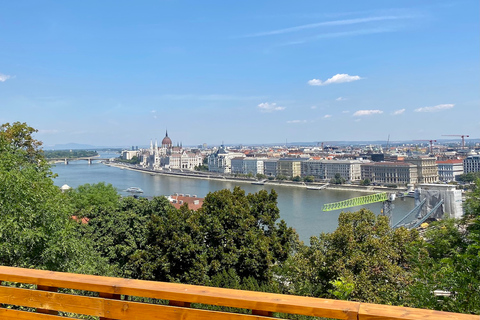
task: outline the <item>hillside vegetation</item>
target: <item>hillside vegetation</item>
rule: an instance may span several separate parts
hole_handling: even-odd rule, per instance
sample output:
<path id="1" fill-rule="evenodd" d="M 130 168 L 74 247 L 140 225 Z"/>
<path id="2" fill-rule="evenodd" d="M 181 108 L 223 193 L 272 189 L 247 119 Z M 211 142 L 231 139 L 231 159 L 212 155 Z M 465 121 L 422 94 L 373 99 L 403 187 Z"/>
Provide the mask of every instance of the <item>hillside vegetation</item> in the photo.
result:
<path id="1" fill-rule="evenodd" d="M 431 224 L 421 237 L 416 230 L 392 229 L 387 218 L 363 209 L 357 212 L 344 212 L 340 215 L 338 229 L 312 237 L 308 245 L 300 242 L 295 231 L 280 219 L 276 191 L 247 194 L 241 189 L 222 190 L 208 194 L 201 209 L 193 212 L 185 205 L 177 210 L 162 196 L 151 200 L 120 197 L 113 186 L 102 183 L 82 186 L 63 194 L 53 183 L 53 175 L 37 140 L 33 138 L 35 130 L 23 122 L 0 126 L 0 261 L 3 265 L 161 281 L 168 281 L 233 288 L 427 308 L 457 312 L 480 314 L 480 200 L 480 180 L 476 181 L 474 190 L 468 194 L 465 217 L 461 220 L 446 220 Z M 450 297 L 434 297 L 435 289 L 451 292 Z"/>

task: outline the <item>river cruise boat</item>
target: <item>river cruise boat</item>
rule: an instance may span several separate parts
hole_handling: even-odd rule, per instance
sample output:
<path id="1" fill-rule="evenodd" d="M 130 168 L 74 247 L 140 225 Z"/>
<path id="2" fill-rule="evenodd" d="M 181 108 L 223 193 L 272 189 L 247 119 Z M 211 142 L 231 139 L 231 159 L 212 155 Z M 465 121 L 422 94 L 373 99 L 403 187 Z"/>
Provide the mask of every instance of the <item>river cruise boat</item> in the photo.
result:
<path id="1" fill-rule="evenodd" d="M 145 192 L 140 188 L 136 187 L 128 187 L 130 188 L 126 189 L 127 192 L 136 193 L 141 193 Z"/>

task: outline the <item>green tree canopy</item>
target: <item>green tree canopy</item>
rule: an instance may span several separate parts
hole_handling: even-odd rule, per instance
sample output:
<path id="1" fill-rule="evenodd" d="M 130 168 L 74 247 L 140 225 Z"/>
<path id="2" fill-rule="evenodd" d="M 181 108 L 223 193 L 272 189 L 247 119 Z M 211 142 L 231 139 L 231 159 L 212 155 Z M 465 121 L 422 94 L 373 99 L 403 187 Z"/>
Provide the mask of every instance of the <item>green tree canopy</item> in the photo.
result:
<path id="1" fill-rule="evenodd" d="M 90 248 L 88 239 L 81 239 L 76 224 L 71 218 L 73 208 L 59 189 L 53 183 L 53 175 L 39 148 L 41 143 L 31 137 L 36 130 L 24 124 L 16 122 L 12 125 L 6 124 L 1 126 L 0 135 L 0 260 L 3 265 L 23 267 L 33 267 L 42 269 L 68 271 L 98 273 L 105 271 L 101 266 L 100 259 Z"/>
<path id="2" fill-rule="evenodd" d="M 409 231 L 403 228 L 395 229 L 390 228 L 388 218 L 384 216 L 376 216 L 370 210 L 362 209 L 357 212 L 342 212 L 339 217 L 339 226 L 333 233 L 323 233 L 318 237 L 312 237 L 310 246 L 300 247 L 297 253 L 288 261 L 286 269 L 287 278 L 292 285 L 290 291 L 297 294 L 334 298 L 345 293 L 338 288 L 348 288 L 347 292 L 350 299 L 375 303 L 397 303 L 403 299 L 402 294 L 405 290 L 405 286 L 413 280 L 408 272 L 408 248 L 419 240 L 417 231 Z"/>

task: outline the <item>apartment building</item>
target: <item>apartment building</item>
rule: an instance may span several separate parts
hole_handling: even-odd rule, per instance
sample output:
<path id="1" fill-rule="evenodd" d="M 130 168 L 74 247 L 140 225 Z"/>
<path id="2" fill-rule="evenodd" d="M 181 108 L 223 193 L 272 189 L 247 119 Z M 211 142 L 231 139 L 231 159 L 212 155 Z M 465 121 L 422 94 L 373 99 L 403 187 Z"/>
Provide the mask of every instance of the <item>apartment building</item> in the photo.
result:
<path id="1" fill-rule="evenodd" d="M 405 162 L 413 164 L 417 166 L 418 183 L 434 183 L 439 181 L 438 167 L 436 161 L 436 157 L 427 157 L 421 156 L 419 157 L 410 157 L 405 159 Z"/>
<path id="2" fill-rule="evenodd" d="M 463 160 L 459 159 L 448 159 L 450 160 L 436 161 L 438 168 L 439 180 L 444 182 L 455 181 L 457 176 L 458 176 L 464 173 L 464 165 Z"/>
<path id="3" fill-rule="evenodd" d="M 264 174 L 267 176 L 273 177 L 277 176 L 277 164 L 279 160 L 278 158 L 270 158 L 264 161 Z"/>
<path id="4" fill-rule="evenodd" d="M 287 176 L 285 177 L 290 177 L 301 176 L 302 172 L 301 170 L 302 166 L 301 163 L 307 159 L 293 158 L 280 158 L 277 163 L 277 176 L 280 175 Z"/>
<path id="5" fill-rule="evenodd" d="M 414 164 L 403 162 L 376 162 L 372 163 L 365 163 L 361 165 L 361 173 L 362 179 L 369 179 L 372 183 L 393 184 L 398 184 L 402 185 L 411 184 L 416 184 L 418 181 L 417 169 L 418 170 L 417 166 Z"/>
<path id="6" fill-rule="evenodd" d="M 463 160 L 464 167 L 464 171 L 465 173 L 476 172 L 480 172 L 480 155 L 470 155 Z"/>
<path id="7" fill-rule="evenodd" d="M 358 160 L 310 160 L 302 162 L 302 176 L 313 176 L 318 179 L 327 179 L 329 180 L 335 177 L 336 174 L 340 174 L 342 178 L 348 181 L 357 181 L 361 179 L 361 166 L 362 162 Z"/>

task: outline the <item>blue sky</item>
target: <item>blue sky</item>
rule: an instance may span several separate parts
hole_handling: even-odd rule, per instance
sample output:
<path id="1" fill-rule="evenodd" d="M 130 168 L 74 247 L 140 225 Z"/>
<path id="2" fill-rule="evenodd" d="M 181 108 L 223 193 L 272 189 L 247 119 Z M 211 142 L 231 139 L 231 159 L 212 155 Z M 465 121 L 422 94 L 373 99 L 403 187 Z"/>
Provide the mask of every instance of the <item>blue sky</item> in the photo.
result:
<path id="1" fill-rule="evenodd" d="M 0 122 L 26 122 L 39 130 L 37 137 L 47 145 L 75 142 L 97 145 L 147 145 L 151 139 L 162 139 L 166 128 L 175 143 L 181 142 L 185 145 L 232 143 L 268 143 L 290 141 L 384 140 L 429 139 L 442 139 L 441 134 L 466 134 L 480 139 L 480 45 L 479 0 L 436 1 L 247 1 L 54 1 L 0 0 Z"/>

